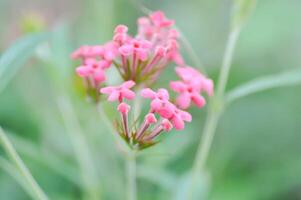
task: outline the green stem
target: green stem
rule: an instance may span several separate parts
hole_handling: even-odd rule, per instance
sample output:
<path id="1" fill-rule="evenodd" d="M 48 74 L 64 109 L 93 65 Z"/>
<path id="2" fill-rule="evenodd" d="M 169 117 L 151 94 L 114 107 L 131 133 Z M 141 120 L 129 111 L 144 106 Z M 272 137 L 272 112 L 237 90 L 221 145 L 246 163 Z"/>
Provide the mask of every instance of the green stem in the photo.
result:
<path id="1" fill-rule="evenodd" d="M 26 166 L 16 151 L 8 138 L 0 126 L 0 141 L 4 149 L 10 158 L 10 159 L 16 167 L 21 175 L 27 183 L 30 188 L 31 188 L 36 200 L 47 200 L 48 198 L 46 195 L 35 180 Z"/>
<path id="2" fill-rule="evenodd" d="M 80 168 L 83 181 L 84 189 L 86 194 L 86 198 L 90 200 L 99 200 L 100 198 L 99 182 L 97 179 L 97 174 L 90 150 L 89 151 L 88 145 L 86 139 L 83 134 L 75 113 L 71 105 L 71 103 L 67 97 L 61 97 L 58 101 L 58 105 L 61 112 L 62 117 L 68 133 L 70 137 L 75 153 L 76 158 Z"/>
<path id="3" fill-rule="evenodd" d="M 228 40 L 223 59 L 222 66 L 220 73 L 217 90 L 217 98 L 221 98 L 222 101 L 224 97 L 224 94 L 228 79 L 232 61 L 234 49 L 240 32 L 240 28 L 238 27 L 232 30 L 229 35 Z"/>
<path id="4" fill-rule="evenodd" d="M 211 102 L 208 113 L 207 119 L 205 124 L 203 133 L 200 144 L 199 144 L 193 166 L 192 171 L 191 184 L 190 190 L 188 194 L 190 200 L 194 195 L 195 179 L 199 177 L 198 175 L 203 171 L 209 154 L 216 129 L 221 115 L 223 111 L 224 105 L 224 95 L 229 74 L 231 66 L 233 55 L 234 49 L 240 32 L 240 28 L 236 28 L 231 31 L 229 35 L 224 56 L 221 70 L 218 82 L 217 93 L 216 95 L 212 97 Z"/>
<path id="5" fill-rule="evenodd" d="M 136 177 L 136 152 L 134 151 L 129 151 L 127 157 L 126 155 L 127 169 L 128 189 L 128 200 L 136 200 L 137 198 L 137 194 Z"/>

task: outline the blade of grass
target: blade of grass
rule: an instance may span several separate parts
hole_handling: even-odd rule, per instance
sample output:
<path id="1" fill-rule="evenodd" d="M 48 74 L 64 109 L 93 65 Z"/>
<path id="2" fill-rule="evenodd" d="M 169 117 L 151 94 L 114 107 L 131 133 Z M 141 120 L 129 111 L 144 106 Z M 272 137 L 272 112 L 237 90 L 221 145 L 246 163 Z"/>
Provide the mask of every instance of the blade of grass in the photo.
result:
<path id="1" fill-rule="evenodd" d="M 299 69 L 283 73 L 276 74 L 258 78 L 249 82 L 239 86 L 228 92 L 226 96 L 226 104 L 230 104 L 234 101 L 249 95 L 262 91 L 274 88 L 289 86 L 293 86 L 296 85 L 301 84 L 301 70 Z"/>
<path id="2" fill-rule="evenodd" d="M 35 199 L 35 197 L 31 189 L 32 188 L 29 188 L 27 184 L 22 177 L 14 165 L 12 164 L 7 160 L 1 156 L 0 157 L 0 168 L 8 174 L 23 188 L 26 193 L 34 199 Z"/>
<path id="3" fill-rule="evenodd" d="M 24 180 L 32 190 L 36 200 L 47 200 L 48 198 L 44 192 L 40 187 L 33 177 L 28 169 L 18 154 L 8 138 L 0 126 L 0 141 L 2 145 L 2 146 L 9 157 L 11 161 L 15 166 Z"/>

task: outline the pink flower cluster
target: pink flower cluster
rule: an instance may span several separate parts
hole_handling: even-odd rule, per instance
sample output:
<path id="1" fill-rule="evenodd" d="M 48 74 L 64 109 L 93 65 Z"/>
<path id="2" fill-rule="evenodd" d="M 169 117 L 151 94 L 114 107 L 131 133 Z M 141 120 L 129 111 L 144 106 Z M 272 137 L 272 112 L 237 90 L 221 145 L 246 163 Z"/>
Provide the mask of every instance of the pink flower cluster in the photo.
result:
<path id="1" fill-rule="evenodd" d="M 138 84 L 142 83 L 147 84 L 153 83 L 165 67 L 172 61 L 179 65 L 183 65 L 184 62 L 180 53 L 178 40 L 179 34 L 176 30 L 172 28 L 174 21 L 166 18 L 163 12 L 158 11 L 151 14 L 147 17 L 142 17 L 138 19 L 138 34 L 134 36 L 129 35 L 127 26 L 123 25 L 118 25 L 115 29 L 113 39 L 107 43 L 103 45 L 87 46 L 83 46 L 76 50 L 72 55 L 72 59 L 79 59 L 83 62 L 76 70 L 77 74 L 86 80 L 88 88 L 93 88 L 97 90 L 106 79 L 105 71 L 113 65 L 117 68 L 121 76 L 125 81 L 129 80 L 133 80 Z"/>
<path id="2" fill-rule="evenodd" d="M 139 18 L 137 22 L 138 26 L 138 32 L 136 36 L 129 35 L 127 26 L 123 25 L 119 25 L 115 28 L 113 39 L 104 45 L 87 46 L 83 46 L 78 49 L 72 54 L 72 58 L 76 59 L 80 59 L 82 64 L 76 68 L 76 73 L 86 81 L 88 89 L 92 89 L 98 93 L 107 95 L 110 102 L 116 101 L 119 103 L 117 109 L 121 116 L 121 120 L 118 124 L 117 128 L 121 136 L 125 138 L 131 145 L 142 145 L 152 143 L 155 138 L 163 132 L 168 132 L 172 129 L 181 130 L 185 128 L 185 123 L 192 121 L 192 116 L 186 111 L 193 103 L 200 108 L 204 106 L 206 102 L 201 93 L 207 93 L 209 96 L 213 94 L 213 82 L 195 69 L 186 65 L 180 53 L 178 40 L 179 34 L 173 27 L 174 21 L 166 18 L 163 12 L 157 11 L 146 17 Z M 129 125 L 129 114 L 131 107 L 126 101 L 130 101 L 134 99 L 136 94 L 133 90 L 136 84 L 143 87 L 140 95 L 144 98 L 150 100 L 150 108 L 139 127 L 136 123 Z M 166 89 L 161 88 L 156 91 L 146 87 L 151 85 L 159 76 L 162 71 L 170 62 L 174 62 L 177 66 L 176 73 L 181 80 L 170 82 L 170 88 L 179 95 L 175 100 L 171 99 L 169 93 Z M 103 87 L 106 77 L 105 72 L 113 65 L 116 67 L 121 77 L 124 81 L 120 86 L 113 86 Z M 132 119 L 136 122 L 138 119 Z"/>

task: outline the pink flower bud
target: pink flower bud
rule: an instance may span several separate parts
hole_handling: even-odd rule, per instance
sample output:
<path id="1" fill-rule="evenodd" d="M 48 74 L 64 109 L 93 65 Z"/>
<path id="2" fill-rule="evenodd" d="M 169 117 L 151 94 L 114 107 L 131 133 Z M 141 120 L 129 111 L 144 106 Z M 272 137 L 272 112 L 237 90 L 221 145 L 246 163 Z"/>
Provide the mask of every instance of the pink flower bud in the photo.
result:
<path id="1" fill-rule="evenodd" d="M 128 27 L 124 25 L 120 24 L 122 25 L 117 25 L 114 31 L 115 35 L 117 33 L 127 33 L 128 29 Z"/>
<path id="2" fill-rule="evenodd" d="M 80 66 L 76 68 L 76 72 L 79 76 L 84 77 L 86 77 L 90 75 L 91 73 L 91 72 L 88 67 L 84 66 Z"/>
<path id="3" fill-rule="evenodd" d="M 169 132 L 173 127 L 173 126 L 169 120 L 165 119 L 163 119 L 161 123 L 162 126 L 164 131 Z"/>
<path id="4" fill-rule="evenodd" d="M 119 104 L 117 109 L 120 113 L 125 114 L 127 114 L 129 112 L 130 108 L 131 107 L 127 104 L 123 102 Z"/>
<path id="5" fill-rule="evenodd" d="M 148 113 L 145 117 L 146 123 L 148 124 L 152 124 L 157 122 L 157 120 L 154 114 L 152 113 Z"/>

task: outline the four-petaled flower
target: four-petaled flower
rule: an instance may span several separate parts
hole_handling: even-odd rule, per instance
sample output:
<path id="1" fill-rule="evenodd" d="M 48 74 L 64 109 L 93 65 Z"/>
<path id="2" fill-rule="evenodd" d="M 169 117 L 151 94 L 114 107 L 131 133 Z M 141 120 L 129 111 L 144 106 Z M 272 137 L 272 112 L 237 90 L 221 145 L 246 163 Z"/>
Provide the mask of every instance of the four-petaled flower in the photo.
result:
<path id="1" fill-rule="evenodd" d="M 210 97 L 213 93 L 213 81 L 207 78 L 195 69 L 191 67 L 185 66 L 187 67 L 177 67 L 176 70 L 177 75 L 183 80 L 179 81 L 174 81 L 170 82 L 170 86 L 172 90 L 180 94 L 177 98 L 176 103 L 181 109 L 186 109 L 190 107 L 191 101 L 195 103 L 200 108 L 204 106 L 206 102 L 204 97 L 201 94 L 202 91 L 206 92 Z"/>

